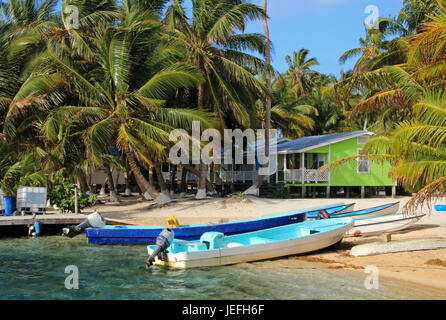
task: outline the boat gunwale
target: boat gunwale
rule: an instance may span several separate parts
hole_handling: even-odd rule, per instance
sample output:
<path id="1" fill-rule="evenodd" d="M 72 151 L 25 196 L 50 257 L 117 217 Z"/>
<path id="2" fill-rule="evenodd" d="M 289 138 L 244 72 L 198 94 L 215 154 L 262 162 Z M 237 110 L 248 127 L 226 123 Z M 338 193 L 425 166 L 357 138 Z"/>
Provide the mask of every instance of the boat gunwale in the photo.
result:
<path id="1" fill-rule="evenodd" d="M 382 205 L 360 210 L 353 211 L 347 214 L 352 214 L 352 215 L 356 214 L 358 215 L 376 212 L 376 211 L 380 210 L 387 209 L 400 204 L 401 203 L 399 200 L 398 202 L 390 203 Z M 335 217 L 333 216 L 345 215 L 343 214 L 333 214 L 330 216 Z M 374 210 L 375 209 L 377 210 Z M 367 211 L 369 212 L 366 212 Z"/>
<path id="2" fill-rule="evenodd" d="M 376 225 L 381 224 L 393 223 L 401 221 L 406 221 L 420 219 L 426 216 L 426 214 L 424 214 L 413 216 L 408 216 L 404 218 L 404 216 L 405 215 L 399 214 L 391 214 L 393 215 L 388 215 L 391 216 L 399 215 L 403 216 L 403 218 L 401 219 L 384 221 L 369 223 L 367 223 L 359 225 L 355 225 L 355 227 L 357 226 L 359 227 Z M 365 222 L 365 220 L 374 219 L 384 218 L 388 216 L 386 216 L 382 216 L 380 217 L 374 217 L 363 219 L 358 219 L 354 222 Z"/>

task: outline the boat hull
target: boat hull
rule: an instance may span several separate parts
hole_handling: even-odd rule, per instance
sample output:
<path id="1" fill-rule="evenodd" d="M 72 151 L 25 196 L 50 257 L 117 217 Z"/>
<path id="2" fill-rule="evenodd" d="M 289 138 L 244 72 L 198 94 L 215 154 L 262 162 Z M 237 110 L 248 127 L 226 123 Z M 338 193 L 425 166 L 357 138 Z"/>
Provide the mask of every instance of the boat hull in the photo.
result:
<path id="1" fill-rule="evenodd" d="M 397 202 L 372 208 L 356 211 L 352 211 L 347 213 L 342 213 L 330 214 L 330 218 L 347 218 L 360 219 L 364 219 L 383 216 L 388 215 L 395 214 L 398 212 L 400 204 L 401 203 Z M 312 214 L 308 214 L 308 219 L 320 219 L 316 215 Z"/>
<path id="2" fill-rule="evenodd" d="M 315 208 L 321 208 L 315 210 L 328 209 L 338 212 L 352 208 L 352 205 L 346 205 L 341 203 L 336 207 L 330 205 L 269 215 L 256 219 L 236 221 L 220 224 L 208 224 L 186 225 L 179 228 L 173 228 L 177 239 L 192 241 L 197 240 L 206 232 L 220 232 L 226 235 L 231 235 L 266 229 L 302 222 L 306 220 L 307 216 L 307 212 L 314 212 Z M 103 228 L 90 228 L 86 229 L 86 234 L 89 243 L 96 244 L 151 244 L 156 242 L 157 237 L 166 226 L 107 226 Z"/>
<path id="3" fill-rule="evenodd" d="M 405 229 L 416 223 L 423 218 L 426 214 L 421 214 L 413 216 L 405 216 L 402 214 L 391 215 L 366 219 L 355 220 L 355 227 L 346 233 L 347 236 L 367 236 L 393 232 L 400 231 Z"/>
<path id="4" fill-rule="evenodd" d="M 189 268 L 218 266 L 257 261 L 266 260 L 318 251 L 331 246 L 339 242 L 343 239 L 345 233 L 355 225 L 353 219 L 341 219 L 348 222 L 339 223 L 339 228 L 328 231 L 293 239 L 248 245 L 243 245 L 239 246 L 206 251 L 171 253 L 168 254 L 168 261 L 155 260 L 156 265 L 182 269 Z M 276 229 L 290 227 L 309 226 L 303 223 L 290 226 L 275 228 Z M 149 256 L 153 253 L 154 246 L 147 246 Z M 256 231 L 255 235 L 261 238 L 253 237 L 256 239 L 261 239 L 262 232 L 258 235 Z"/>

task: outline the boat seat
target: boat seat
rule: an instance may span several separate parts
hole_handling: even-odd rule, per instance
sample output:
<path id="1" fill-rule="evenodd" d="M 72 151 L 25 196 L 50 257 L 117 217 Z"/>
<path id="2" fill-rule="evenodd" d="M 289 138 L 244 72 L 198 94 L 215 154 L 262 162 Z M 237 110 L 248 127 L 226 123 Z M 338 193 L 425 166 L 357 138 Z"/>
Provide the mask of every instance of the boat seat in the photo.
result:
<path id="1" fill-rule="evenodd" d="M 262 244 L 274 242 L 272 239 L 257 237 L 254 237 L 250 238 L 250 243 L 251 245 Z"/>
<path id="2" fill-rule="evenodd" d="M 187 241 L 179 241 L 177 242 L 173 242 L 171 246 L 171 251 L 172 253 L 176 253 L 181 252 L 185 250 L 188 252 L 196 252 L 200 251 L 207 250 L 207 246 L 204 243 Z"/>

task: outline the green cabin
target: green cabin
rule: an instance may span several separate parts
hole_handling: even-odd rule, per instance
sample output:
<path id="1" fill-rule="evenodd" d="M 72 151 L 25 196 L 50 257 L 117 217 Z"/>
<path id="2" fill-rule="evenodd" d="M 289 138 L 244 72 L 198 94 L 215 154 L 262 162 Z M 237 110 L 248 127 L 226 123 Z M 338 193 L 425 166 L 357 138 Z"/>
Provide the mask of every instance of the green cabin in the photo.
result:
<path id="1" fill-rule="evenodd" d="M 328 197 L 334 192 L 343 191 L 347 197 L 350 197 L 350 191 L 359 192 L 363 198 L 367 192 L 372 195 L 385 189 L 387 194 L 395 196 L 396 192 L 396 181 L 388 174 L 392 168 L 391 164 L 383 164 L 377 161 L 371 161 L 367 158 L 360 158 L 326 170 L 322 172 L 318 169 L 335 160 L 353 156 L 360 155 L 364 145 L 374 133 L 364 130 L 358 131 L 306 137 L 295 140 L 280 140 L 277 144 L 277 152 L 273 160 L 276 166 L 275 174 L 270 177 L 269 184 L 283 184 L 286 188 L 299 190 L 302 196 L 311 195 L 315 196 L 323 193 Z M 257 173 L 254 167 L 246 165 L 227 169 L 231 171 L 226 176 L 226 183 L 241 184 L 251 184 Z"/>

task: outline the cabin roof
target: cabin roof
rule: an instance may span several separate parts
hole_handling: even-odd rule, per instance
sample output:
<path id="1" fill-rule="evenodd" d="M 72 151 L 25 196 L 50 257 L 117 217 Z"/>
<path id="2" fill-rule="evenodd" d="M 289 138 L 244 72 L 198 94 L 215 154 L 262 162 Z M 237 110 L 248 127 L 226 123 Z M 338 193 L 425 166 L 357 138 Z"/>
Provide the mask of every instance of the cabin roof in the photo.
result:
<path id="1" fill-rule="evenodd" d="M 277 146 L 277 153 L 303 152 L 309 150 L 315 149 L 321 147 L 338 142 L 365 135 L 373 135 L 373 133 L 366 130 L 360 130 L 362 131 L 347 132 L 316 136 L 309 136 L 283 143 Z"/>

